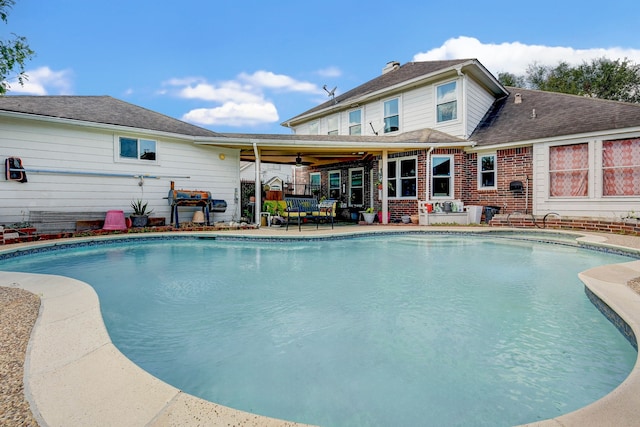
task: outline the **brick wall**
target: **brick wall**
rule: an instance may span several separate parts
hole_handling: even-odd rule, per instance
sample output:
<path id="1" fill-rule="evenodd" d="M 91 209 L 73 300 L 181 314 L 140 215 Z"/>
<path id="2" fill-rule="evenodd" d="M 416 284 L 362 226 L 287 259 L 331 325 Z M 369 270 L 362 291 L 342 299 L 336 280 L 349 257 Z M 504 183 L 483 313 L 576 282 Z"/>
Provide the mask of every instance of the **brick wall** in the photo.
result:
<path id="1" fill-rule="evenodd" d="M 542 216 L 537 216 L 534 218 L 530 215 L 510 214 L 500 214 L 493 217 L 490 222 L 490 226 L 495 227 L 523 227 L 530 228 L 532 227 L 550 229 L 600 232 L 640 236 L 640 220 L 619 220 L 599 218 L 581 217 L 559 217 L 550 215 L 546 219 Z"/>

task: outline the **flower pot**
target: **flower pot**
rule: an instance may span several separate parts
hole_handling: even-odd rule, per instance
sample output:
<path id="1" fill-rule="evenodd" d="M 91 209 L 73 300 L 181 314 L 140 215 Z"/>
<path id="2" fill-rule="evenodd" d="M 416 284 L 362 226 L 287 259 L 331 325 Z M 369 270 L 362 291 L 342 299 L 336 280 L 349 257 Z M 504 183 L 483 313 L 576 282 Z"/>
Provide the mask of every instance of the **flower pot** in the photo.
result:
<path id="1" fill-rule="evenodd" d="M 376 214 L 374 213 L 369 213 L 363 212 L 363 216 L 366 223 L 368 224 L 372 224 L 374 221 Z"/>
<path id="2" fill-rule="evenodd" d="M 147 225 L 148 221 L 148 216 L 146 215 L 130 215 L 130 216 L 132 227 L 144 227 Z"/>

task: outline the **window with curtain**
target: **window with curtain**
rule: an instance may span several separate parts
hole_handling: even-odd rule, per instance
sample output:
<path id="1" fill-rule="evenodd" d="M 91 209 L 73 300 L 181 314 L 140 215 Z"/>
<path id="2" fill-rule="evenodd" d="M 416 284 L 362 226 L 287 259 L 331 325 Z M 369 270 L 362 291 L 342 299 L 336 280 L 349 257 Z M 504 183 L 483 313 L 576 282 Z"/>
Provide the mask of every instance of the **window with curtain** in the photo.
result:
<path id="1" fill-rule="evenodd" d="M 603 141 L 603 157 L 602 161 L 603 165 L 603 196 L 636 196 L 640 195 L 640 139 L 628 139 L 626 140 Z"/>
<path id="2" fill-rule="evenodd" d="M 589 163 L 588 154 L 588 143 L 549 147 L 549 185 L 551 197 L 586 197 L 588 193 Z"/>

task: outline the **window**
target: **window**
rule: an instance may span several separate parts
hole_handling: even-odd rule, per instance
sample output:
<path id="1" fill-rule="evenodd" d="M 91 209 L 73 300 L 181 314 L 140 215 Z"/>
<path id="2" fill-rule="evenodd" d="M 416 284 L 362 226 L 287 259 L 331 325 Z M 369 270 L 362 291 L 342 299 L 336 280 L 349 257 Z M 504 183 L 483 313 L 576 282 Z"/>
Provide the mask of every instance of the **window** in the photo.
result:
<path id="1" fill-rule="evenodd" d="M 417 176 L 416 172 L 417 168 L 417 157 L 403 159 L 391 160 L 388 163 L 387 180 L 388 178 L 388 198 L 415 198 L 417 195 Z"/>
<path id="2" fill-rule="evenodd" d="M 479 189 L 496 189 L 496 154 L 490 154 L 488 155 L 480 155 L 478 159 L 478 179 Z"/>
<path id="3" fill-rule="evenodd" d="M 349 200 L 350 206 L 363 206 L 364 200 L 364 168 L 358 168 L 356 169 L 349 169 Z"/>
<path id="4" fill-rule="evenodd" d="M 551 197 L 586 197 L 588 193 L 589 161 L 588 163 L 588 143 L 571 145 L 555 146 L 549 148 L 549 188 Z"/>
<path id="5" fill-rule="evenodd" d="M 311 193 L 311 194 L 316 195 L 320 194 L 321 188 L 321 174 L 319 173 L 310 173 L 309 176 L 309 185 Z"/>
<path id="6" fill-rule="evenodd" d="M 603 196 L 636 196 L 640 195 L 640 139 L 629 139 L 625 140 L 603 141 Z"/>
<path id="7" fill-rule="evenodd" d="M 328 130 L 327 134 L 330 135 L 337 135 L 338 133 L 338 115 L 332 115 L 334 116 L 330 116 L 327 120 Z"/>
<path id="8" fill-rule="evenodd" d="M 432 166 L 432 186 L 431 193 L 433 198 L 453 198 L 453 183 L 452 179 L 453 163 L 453 156 L 446 156 L 434 155 L 431 160 Z"/>
<path id="9" fill-rule="evenodd" d="M 361 120 L 361 110 L 360 109 L 349 112 L 349 135 L 361 135 L 361 127 L 362 129 Z"/>
<path id="10" fill-rule="evenodd" d="M 340 171 L 329 171 L 328 175 L 329 183 L 329 198 L 336 200 L 340 199 L 341 193 L 341 176 Z"/>
<path id="11" fill-rule="evenodd" d="M 399 130 L 399 98 L 395 98 L 384 102 L 384 133 L 394 132 Z"/>
<path id="12" fill-rule="evenodd" d="M 316 120 L 315 122 L 310 123 L 308 127 L 308 134 L 311 135 L 317 135 L 319 131 L 319 124 Z"/>
<path id="13" fill-rule="evenodd" d="M 123 137 L 119 137 L 119 157 L 122 159 L 131 159 L 152 161 L 156 161 L 156 141 L 151 140 Z"/>
<path id="14" fill-rule="evenodd" d="M 457 105 L 456 82 L 454 81 L 437 87 L 437 122 L 443 122 L 457 119 Z"/>

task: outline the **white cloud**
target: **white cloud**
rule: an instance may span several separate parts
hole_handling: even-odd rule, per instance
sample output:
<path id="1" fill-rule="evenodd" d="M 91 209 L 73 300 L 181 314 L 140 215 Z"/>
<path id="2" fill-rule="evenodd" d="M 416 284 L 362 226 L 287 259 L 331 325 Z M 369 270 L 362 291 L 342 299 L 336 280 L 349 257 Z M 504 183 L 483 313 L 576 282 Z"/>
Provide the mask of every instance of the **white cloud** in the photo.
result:
<path id="1" fill-rule="evenodd" d="M 279 119 L 275 105 L 269 102 L 261 103 L 244 103 L 226 102 L 222 106 L 211 108 L 202 108 L 191 110 L 182 117 L 183 120 L 202 125 L 216 125 L 233 126 L 237 127 L 242 126 L 250 126 L 275 122 Z"/>
<path id="2" fill-rule="evenodd" d="M 251 74 L 241 73 L 233 80 L 210 83 L 206 79 L 197 77 L 175 78 L 163 83 L 164 88 L 158 93 L 174 95 L 180 98 L 204 101 L 220 105 L 195 109 L 183 115 L 183 119 L 196 124 L 205 125 L 250 126 L 276 122 L 279 118 L 276 107 L 267 97 L 268 92 L 298 92 L 316 94 L 322 92 L 315 84 L 298 80 L 286 75 L 278 74 L 268 71 L 260 70 Z"/>
<path id="3" fill-rule="evenodd" d="M 47 67 L 40 67 L 36 69 L 26 71 L 27 78 L 22 87 L 18 82 L 16 78 L 8 80 L 10 93 L 34 95 L 47 95 L 52 93 L 58 95 L 67 95 L 71 94 L 72 80 L 72 72 L 69 70 L 54 71 Z"/>
<path id="4" fill-rule="evenodd" d="M 508 42 L 497 44 L 491 43 L 485 44 L 472 37 L 461 36 L 446 41 L 442 46 L 414 55 L 413 61 L 424 61 L 469 58 L 477 58 L 492 74 L 496 75 L 501 72 L 507 72 L 519 75 L 525 75 L 528 65 L 536 64 L 548 66 L 554 66 L 563 61 L 573 65 L 578 65 L 598 58 L 605 57 L 613 60 L 626 58 L 635 63 L 640 62 L 640 50 L 617 47 L 605 48 L 577 49 L 570 47 L 535 45 L 529 45 L 518 42 Z"/>
<path id="5" fill-rule="evenodd" d="M 316 73 L 322 77 L 339 77 L 342 75 L 342 71 L 337 67 L 333 66 L 324 69 L 318 70 Z"/>

